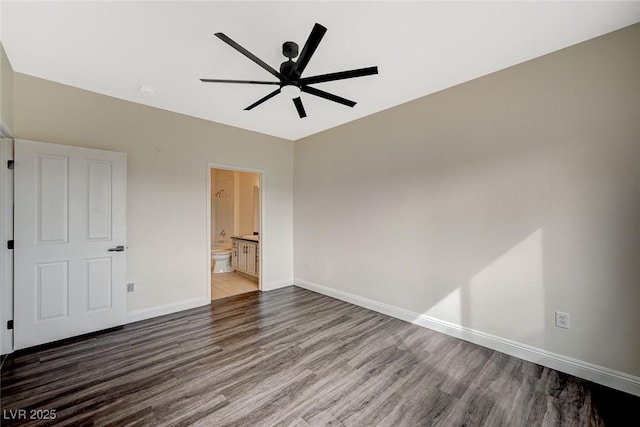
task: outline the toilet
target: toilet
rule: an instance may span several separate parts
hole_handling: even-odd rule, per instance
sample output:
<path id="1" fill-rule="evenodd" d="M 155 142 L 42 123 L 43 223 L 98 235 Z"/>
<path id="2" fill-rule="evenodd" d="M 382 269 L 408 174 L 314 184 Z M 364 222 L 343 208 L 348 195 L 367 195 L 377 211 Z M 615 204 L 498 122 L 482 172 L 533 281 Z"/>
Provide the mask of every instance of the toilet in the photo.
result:
<path id="1" fill-rule="evenodd" d="M 212 273 L 217 274 L 221 273 L 225 273 L 234 271 L 231 264 L 231 248 L 221 248 L 211 250 L 212 266 Z"/>

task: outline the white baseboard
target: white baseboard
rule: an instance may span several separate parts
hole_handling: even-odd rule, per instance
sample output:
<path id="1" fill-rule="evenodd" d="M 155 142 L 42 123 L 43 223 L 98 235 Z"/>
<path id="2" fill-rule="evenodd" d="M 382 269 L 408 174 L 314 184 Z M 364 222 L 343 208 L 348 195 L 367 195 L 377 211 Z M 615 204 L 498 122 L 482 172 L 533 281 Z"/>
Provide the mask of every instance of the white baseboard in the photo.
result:
<path id="1" fill-rule="evenodd" d="M 126 323 L 131 323 L 177 312 L 210 304 L 211 302 L 208 298 L 199 298 L 153 307 L 128 312 L 126 316 Z M 267 291 L 293 285 L 293 279 L 284 279 L 286 280 L 274 281 L 263 284 L 263 291 Z"/>
<path id="2" fill-rule="evenodd" d="M 454 337 L 562 372 L 638 396 L 640 396 L 640 377 L 627 374 L 604 367 L 582 361 L 510 340 L 421 314 L 353 294 L 331 288 L 298 278 L 294 278 L 294 285 L 378 312 Z"/>
<path id="3" fill-rule="evenodd" d="M 277 289 L 293 285 L 294 283 L 294 279 L 291 278 L 277 281 L 272 281 L 267 283 L 263 283 L 262 286 L 262 291 L 268 291 Z"/>
<path id="4" fill-rule="evenodd" d="M 210 304 L 211 302 L 208 298 L 197 298 L 159 306 L 142 309 L 128 312 L 126 316 L 126 323 L 131 323 L 165 315 L 193 308 L 195 308 Z"/>

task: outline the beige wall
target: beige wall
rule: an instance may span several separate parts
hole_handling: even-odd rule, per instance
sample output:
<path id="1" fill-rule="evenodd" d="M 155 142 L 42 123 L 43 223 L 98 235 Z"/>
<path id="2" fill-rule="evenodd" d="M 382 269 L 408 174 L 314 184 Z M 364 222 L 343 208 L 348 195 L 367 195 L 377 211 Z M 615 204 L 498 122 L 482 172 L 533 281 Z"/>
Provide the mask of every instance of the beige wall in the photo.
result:
<path id="1" fill-rule="evenodd" d="M 128 159 L 128 279 L 137 283 L 136 292 L 129 294 L 129 311 L 137 311 L 206 297 L 209 284 L 207 280 L 209 260 L 207 202 L 208 162 L 264 171 L 264 224 L 262 285 L 264 290 L 292 284 L 292 142 L 132 103 L 16 73 L 14 77 L 14 134 L 18 138 L 126 152 Z"/>
<path id="2" fill-rule="evenodd" d="M 640 372 L 640 138 L 640 28 L 639 24 L 295 142 L 294 153 L 294 266 L 296 278 L 524 344 L 637 376 Z M 570 313 L 571 330 L 554 328 L 554 311 Z"/>
<path id="3" fill-rule="evenodd" d="M 0 124 L 4 127 L 7 132 L 12 133 L 13 125 L 13 77 L 14 73 L 3 46 L 0 42 Z"/>

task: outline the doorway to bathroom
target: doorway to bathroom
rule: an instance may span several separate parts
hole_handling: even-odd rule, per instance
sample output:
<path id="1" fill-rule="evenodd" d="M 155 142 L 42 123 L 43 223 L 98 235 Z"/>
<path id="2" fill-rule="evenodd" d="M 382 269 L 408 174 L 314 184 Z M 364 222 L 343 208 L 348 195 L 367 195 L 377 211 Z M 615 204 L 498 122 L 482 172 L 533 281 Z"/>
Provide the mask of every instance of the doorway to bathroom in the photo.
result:
<path id="1" fill-rule="evenodd" d="M 210 255 L 211 299 L 215 300 L 245 293 L 257 291 L 261 289 L 261 182 L 261 171 L 228 168 L 224 166 L 209 164 L 209 193 Z"/>

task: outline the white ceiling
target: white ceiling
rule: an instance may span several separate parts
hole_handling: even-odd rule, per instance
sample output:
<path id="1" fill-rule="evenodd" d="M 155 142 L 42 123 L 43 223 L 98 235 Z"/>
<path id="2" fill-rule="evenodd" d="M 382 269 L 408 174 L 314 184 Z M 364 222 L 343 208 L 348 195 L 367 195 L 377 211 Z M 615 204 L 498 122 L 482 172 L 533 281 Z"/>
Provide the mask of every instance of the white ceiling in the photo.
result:
<path id="1" fill-rule="evenodd" d="M 281 2 L 180 2 L 6 1 L 2 3 L 1 39 L 15 71 L 127 100 L 292 140 L 307 136 L 606 33 L 640 21 L 640 2 L 547 2 L 432 2 L 365 1 Z M 314 85 L 359 103 L 351 108 L 306 94 L 301 94 L 308 116 L 300 120 L 291 100 L 281 94 L 249 112 L 243 109 L 273 90 L 273 86 L 202 83 L 199 78 L 275 80 L 271 75 L 214 36 L 215 32 L 223 32 L 276 69 L 285 58 L 281 54 L 281 43 L 291 39 L 302 47 L 315 21 L 329 29 L 305 71 L 304 76 L 378 65 L 379 75 Z M 143 84 L 155 88 L 155 95 L 142 95 L 139 89 Z"/>

